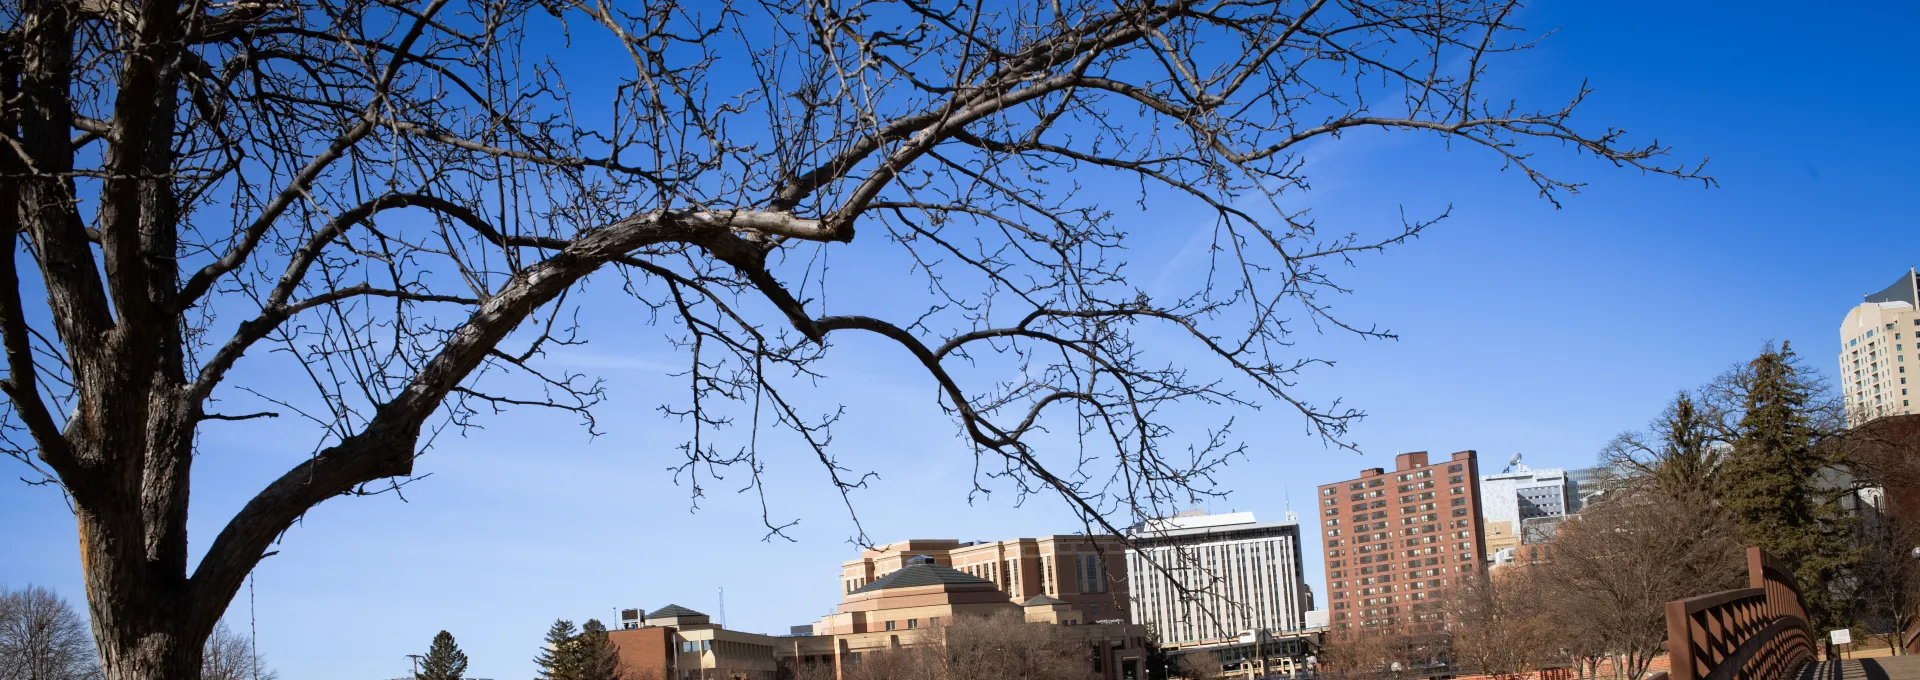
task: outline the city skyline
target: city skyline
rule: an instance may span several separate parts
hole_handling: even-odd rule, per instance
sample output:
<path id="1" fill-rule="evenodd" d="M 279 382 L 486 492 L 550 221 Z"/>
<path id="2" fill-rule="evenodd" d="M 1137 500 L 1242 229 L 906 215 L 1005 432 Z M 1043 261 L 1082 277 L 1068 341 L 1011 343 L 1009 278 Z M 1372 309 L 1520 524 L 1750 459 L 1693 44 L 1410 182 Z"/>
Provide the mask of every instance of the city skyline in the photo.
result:
<path id="1" fill-rule="evenodd" d="M 1658 136 L 1687 156 L 1710 156 L 1720 189 L 1572 164 L 1572 174 L 1592 184 L 1557 212 L 1490 157 L 1398 134 L 1369 135 L 1312 160 L 1314 215 L 1330 233 L 1396 224 L 1402 203 L 1413 216 L 1454 208 L 1449 223 L 1340 275 L 1356 294 L 1334 299 L 1349 316 L 1399 332 L 1397 343 L 1302 335 L 1302 352 L 1339 362 L 1305 377 L 1306 395 L 1341 398 L 1371 414 L 1351 434 L 1359 453 L 1325 447 L 1280 409 L 1235 413 L 1233 436 L 1253 447 L 1218 480 L 1230 496 L 1196 504 L 1200 509 L 1312 516 L 1315 488 L 1367 467 L 1389 467 L 1398 452 L 1477 450 L 1491 463 L 1521 452 L 1537 467 L 1588 468 L 1612 434 L 1642 426 L 1677 391 L 1699 385 L 1773 341 L 1790 341 L 1812 370 L 1834 377 L 1835 328 L 1848 308 L 1920 259 L 1920 242 L 1900 195 L 1920 173 L 1903 162 L 1920 148 L 1912 131 L 1822 132 L 1757 141 L 1807 118 L 1910 104 L 1911 59 L 1876 41 L 1815 35 L 1829 57 L 1870 65 L 1835 78 L 1751 46 L 1727 50 L 1735 35 L 1798 35 L 1800 24 L 1761 12 L 1726 18 L 1699 8 L 1669 8 L 1670 22 L 1631 21 L 1637 10 L 1565 7 L 1528 9 L 1530 27 L 1566 26 L 1504 88 L 1554 96 L 1588 76 L 1597 90 L 1583 114 Z M 669 425 L 648 395 L 681 388 L 671 353 L 624 347 L 623 334 L 646 331 L 626 318 L 597 320 L 596 343 L 555 352 L 562 364 L 610 379 L 600 438 L 588 438 L 569 415 L 513 412 L 462 438 L 448 433 L 420 463 L 432 476 L 406 488 L 406 498 L 344 499 L 321 506 L 291 531 L 229 613 L 257 619 L 262 654 L 288 679 L 391 676 L 441 628 L 459 635 L 481 677 L 523 677 L 545 626 L 555 618 L 617 620 L 617 607 L 674 602 L 707 612 L 716 587 L 727 588 L 732 629 L 773 634 L 817 619 L 837 602 L 836 577 L 856 530 L 811 455 L 785 441 L 769 465 L 771 520 L 800 520 L 793 543 L 766 535 L 755 496 L 731 494 L 742 478 L 709 483 L 699 513 L 668 470 L 684 431 Z M 813 398 L 849 407 L 834 447 L 881 478 L 852 498 L 873 543 L 932 537 L 985 540 L 1088 530 L 1044 493 L 1024 500 L 1004 485 L 968 504 L 973 459 L 933 403 L 924 378 L 899 372 L 910 360 L 878 343 L 846 338 Z M 72 520 L 55 488 L 22 486 L 11 469 L 0 492 L 0 537 L 16 548 L 0 556 L 0 582 L 49 586 L 74 603 L 83 601 Z M 220 522 L 299 451 L 251 455 L 278 432 L 273 421 L 252 421 L 215 429 L 200 442 L 214 481 L 198 488 L 190 520 L 197 555 Z M 1199 218 L 1157 210 L 1127 217 L 1142 287 L 1202 274 L 1198 245 L 1160 224 Z M 1321 604 L 1326 594 L 1319 541 L 1304 540 L 1304 568 Z M 1679 46 L 1680 57 L 1618 57 L 1618 40 Z M 1225 418 L 1199 410 L 1177 416 L 1188 435 L 1219 426 Z M 1808 80 L 1815 96 L 1764 93 L 1781 80 Z M 1718 36 L 1698 44 L 1682 39 L 1684 29 Z M 1753 121 L 1732 114 L 1778 105 Z M 856 272 L 883 284 L 896 281 L 887 273 Z"/>

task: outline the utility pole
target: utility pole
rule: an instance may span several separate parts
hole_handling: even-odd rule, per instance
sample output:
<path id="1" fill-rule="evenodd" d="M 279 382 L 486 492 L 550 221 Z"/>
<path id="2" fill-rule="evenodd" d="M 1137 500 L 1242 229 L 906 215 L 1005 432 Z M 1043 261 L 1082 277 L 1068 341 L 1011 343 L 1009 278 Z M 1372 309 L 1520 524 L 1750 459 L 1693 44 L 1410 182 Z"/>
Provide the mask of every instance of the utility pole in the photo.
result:
<path id="1" fill-rule="evenodd" d="M 423 655 L 417 654 L 409 654 L 405 656 L 412 661 L 412 676 L 417 678 L 419 674 L 419 662 L 423 659 Z"/>

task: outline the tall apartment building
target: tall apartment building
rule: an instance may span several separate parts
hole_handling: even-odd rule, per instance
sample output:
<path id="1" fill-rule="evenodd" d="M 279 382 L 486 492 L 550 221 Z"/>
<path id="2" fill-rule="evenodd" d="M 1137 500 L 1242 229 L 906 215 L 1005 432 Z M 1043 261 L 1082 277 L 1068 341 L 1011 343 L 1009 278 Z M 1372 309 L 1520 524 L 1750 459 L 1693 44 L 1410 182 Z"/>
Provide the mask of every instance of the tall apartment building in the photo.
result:
<path id="1" fill-rule="evenodd" d="M 1305 628 L 1305 612 L 1312 608 L 1311 594 L 1304 582 L 1299 529 L 1297 522 L 1259 523 L 1251 512 L 1210 515 L 1198 511 L 1146 522 L 1133 530 L 1134 547 L 1127 551 L 1127 579 L 1131 590 L 1134 621 L 1152 627 L 1163 645 L 1176 646 L 1236 638 L 1244 633 L 1264 631 L 1273 634 Z"/>
<path id="2" fill-rule="evenodd" d="M 1841 383 L 1849 427 L 1888 415 L 1909 415 L 1915 413 L 1913 403 L 1920 395 L 1908 396 L 1909 384 L 1907 356 L 1916 356 L 1915 366 L 1920 368 L 1920 281 L 1912 267 L 1898 281 L 1880 292 L 1866 296 L 1865 301 L 1848 312 L 1840 328 L 1841 350 L 1839 356 Z"/>
<path id="3" fill-rule="evenodd" d="M 1329 596 L 1329 629 L 1335 633 L 1387 629 L 1415 633 L 1434 632 L 1445 620 L 1445 594 L 1464 579 L 1481 574 L 1485 549 L 1476 453 L 1470 450 L 1452 454 L 1449 458 L 1429 465 L 1427 452 L 1398 454 L 1392 474 L 1378 468 L 1363 470 L 1359 478 L 1318 487 Z"/>
<path id="4" fill-rule="evenodd" d="M 860 559 L 844 562 L 841 581 L 845 595 L 907 566 L 914 557 L 930 557 L 933 563 L 993 582 L 1015 604 L 1043 595 L 1069 603 L 1091 621 L 1129 618 L 1127 584 L 1124 564 L 1125 542 L 1118 535 L 1054 535 L 996 541 L 965 542 L 948 539 L 912 539 L 861 552 Z"/>

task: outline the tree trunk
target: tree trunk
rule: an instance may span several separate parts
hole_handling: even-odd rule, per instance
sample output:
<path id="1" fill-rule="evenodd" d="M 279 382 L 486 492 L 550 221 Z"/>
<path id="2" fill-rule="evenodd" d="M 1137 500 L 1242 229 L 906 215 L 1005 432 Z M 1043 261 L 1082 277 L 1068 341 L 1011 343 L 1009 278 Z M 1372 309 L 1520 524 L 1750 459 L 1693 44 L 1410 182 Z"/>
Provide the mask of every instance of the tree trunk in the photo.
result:
<path id="1" fill-rule="evenodd" d="M 126 524 L 109 520 L 82 508 L 78 512 L 84 572 L 91 622 L 105 680 L 198 680 L 203 647 L 208 630 L 195 630 L 196 609 L 206 605 L 188 599 L 183 578 L 168 575 L 145 564 L 127 564 L 126 558 L 110 548 L 125 539 L 102 527 Z"/>
<path id="2" fill-rule="evenodd" d="M 145 417 L 105 419 L 113 425 L 101 428 L 95 419 L 68 435 L 78 451 L 102 451 L 86 457 L 109 462 L 83 484 L 73 485 L 79 544 L 92 626 L 105 680 L 197 680 L 205 641 L 232 596 L 211 597 L 196 590 L 187 572 L 186 510 L 189 494 L 192 419 L 182 412 L 181 402 L 163 377 L 141 409 Z M 139 457 L 112 455 L 104 451 L 139 451 Z M 143 464 L 126 464 L 128 457 Z M 93 442 L 112 442 L 103 448 Z"/>

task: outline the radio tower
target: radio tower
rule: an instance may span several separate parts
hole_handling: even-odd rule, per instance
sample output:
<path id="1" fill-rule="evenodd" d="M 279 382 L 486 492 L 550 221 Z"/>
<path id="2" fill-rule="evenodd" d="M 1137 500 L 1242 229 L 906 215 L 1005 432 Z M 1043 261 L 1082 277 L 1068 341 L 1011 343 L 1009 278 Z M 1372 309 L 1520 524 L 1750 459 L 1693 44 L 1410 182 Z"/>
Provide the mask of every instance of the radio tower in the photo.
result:
<path id="1" fill-rule="evenodd" d="M 719 613 L 720 625 L 724 628 L 726 625 L 726 613 L 724 599 L 724 587 L 718 587 L 719 605 Z"/>

